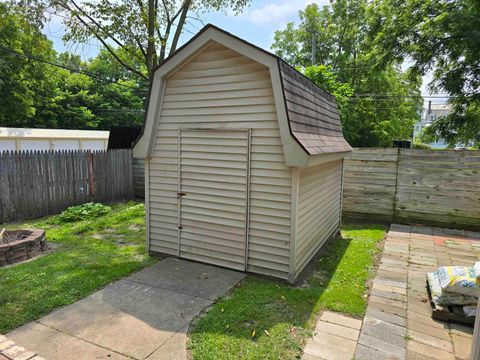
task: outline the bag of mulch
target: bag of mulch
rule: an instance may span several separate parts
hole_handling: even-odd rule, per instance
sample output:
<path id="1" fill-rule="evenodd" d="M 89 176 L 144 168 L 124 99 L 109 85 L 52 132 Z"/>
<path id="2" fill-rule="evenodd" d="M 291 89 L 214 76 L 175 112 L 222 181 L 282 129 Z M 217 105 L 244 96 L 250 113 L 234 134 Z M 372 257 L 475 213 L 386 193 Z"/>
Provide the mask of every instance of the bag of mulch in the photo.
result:
<path id="1" fill-rule="evenodd" d="M 450 305 L 465 305 L 476 304 L 478 299 L 473 296 L 470 296 L 456 293 L 443 291 L 442 289 L 437 271 L 427 273 L 427 278 L 429 287 L 433 302 L 437 305 L 449 306 Z"/>
<path id="2" fill-rule="evenodd" d="M 464 305 L 463 307 L 463 311 L 466 316 L 469 317 L 475 317 L 477 312 L 477 306 L 475 305 Z"/>
<path id="3" fill-rule="evenodd" d="M 480 294 L 480 282 L 478 270 L 480 265 L 477 263 L 474 267 L 454 266 L 440 267 L 437 271 L 441 287 L 443 291 L 451 293 L 456 293 L 471 296 L 478 298 Z"/>

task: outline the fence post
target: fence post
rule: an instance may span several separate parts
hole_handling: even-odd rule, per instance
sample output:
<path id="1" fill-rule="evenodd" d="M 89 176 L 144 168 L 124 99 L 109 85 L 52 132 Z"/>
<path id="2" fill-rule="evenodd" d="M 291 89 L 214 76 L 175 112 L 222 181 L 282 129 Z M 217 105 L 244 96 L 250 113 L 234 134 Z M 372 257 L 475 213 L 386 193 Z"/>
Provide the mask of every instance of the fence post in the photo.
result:
<path id="1" fill-rule="evenodd" d="M 95 182 L 93 168 L 93 155 L 92 151 L 88 150 L 87 153 L 88 174 L 89 181 L 90 195 L 93 200 L 95 197 Z"/>

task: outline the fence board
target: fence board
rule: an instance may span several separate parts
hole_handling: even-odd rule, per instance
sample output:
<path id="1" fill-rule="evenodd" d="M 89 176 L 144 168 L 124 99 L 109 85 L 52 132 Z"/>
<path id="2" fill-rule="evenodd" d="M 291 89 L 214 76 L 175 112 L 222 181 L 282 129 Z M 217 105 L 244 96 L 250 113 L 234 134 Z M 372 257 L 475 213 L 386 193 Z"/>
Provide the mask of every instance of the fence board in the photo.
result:
<path id="1" fill-rule="evenodd" d="M 480 151 L 431 150 L 387 149 L 372 148 L 366 149 L 358 148 L 344 162 L 344 211 L 347 216 L 357 216 L 415 223 L 427 222 L 442 226 L 473 228 L 480 228 Z"/>
<path id="2" fill-rule="evenodd" d="M 127 149 L 109 151 L 96 151 L 92 153 L 94 170 L 93 179 L 89 178 L 88 165 L 88 151 L 13 151 L 0 153 L 0 223 L 5 222 L 29 219 L 58 213 L 70 206 L 76 205 L 91 201 L 102 202 L 124 200 L 133 198 L 133 164 L 132 151 Z M 91 179 L 95 189 L 95 195 L 90 188 Z"/>

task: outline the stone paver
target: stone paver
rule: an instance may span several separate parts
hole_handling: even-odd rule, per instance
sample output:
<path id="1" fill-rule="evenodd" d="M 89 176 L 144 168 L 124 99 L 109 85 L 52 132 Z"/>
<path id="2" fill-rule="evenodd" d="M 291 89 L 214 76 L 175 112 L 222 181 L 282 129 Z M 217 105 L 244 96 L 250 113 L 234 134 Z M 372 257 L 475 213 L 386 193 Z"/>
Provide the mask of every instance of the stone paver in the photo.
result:
<path id="1" fill-rule="evenodd" d="M 471 265 L 480 258 L 480 234 L 466 231 L 442 229 L 418 226 L 406 226 L 393 224 L 388 233 L 378 271 L 372 283 L 368 307 L 355 353 L 355 360 L 379 359 L 418 360 L 448 359 L 469 360 L 473 328 L 434 321 L 431 317 L 431 310 L 426 293 L 426 272 L 435 270 L 438 266 L 455 265 Z"/>
<path id="2" fill-rule="evenodd" d="M 191 320 L 218 297 L 226 292 L 244 278 L 245 274 L 210 266 L 171 258 L 167 258 L 150 267 L 122 280 L 116 282 L 84 299 L 46 315 L 37 321 L 25 325 L 7 334 L 8 339 L 35 352 L 49 360 L 81 359 L 147 359 L 154 360 L 163 359 L 182 360 L 187 359 L 186 345 L 188 326 Z"/>
<path id="3" fill-rule="evenodd" d="M 8 339 L 4 336 L 0 334 L 0 360 L 45 360 L 38 356 L 35 352 L 27 350 L 24 348 L 15 344 L 15 342 L 10 339 Z"/>
<path id="4" fill-rule="evenodd" d="M 360 331 L 362 324 L 361 320 L 355 319 L 336 313 L 325 311 L 320 318 L 317 324 L 315 333 L 313 337 L 307 341 L 302 360 L 351 360 L 354 355 Z"/>

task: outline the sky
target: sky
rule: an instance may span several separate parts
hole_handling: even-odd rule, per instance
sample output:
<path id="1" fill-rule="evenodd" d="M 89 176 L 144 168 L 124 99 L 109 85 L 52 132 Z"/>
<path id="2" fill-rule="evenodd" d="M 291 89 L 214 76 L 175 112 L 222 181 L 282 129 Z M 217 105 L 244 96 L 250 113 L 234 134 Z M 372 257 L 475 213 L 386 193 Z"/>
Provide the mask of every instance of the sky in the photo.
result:
<path id="1" fill-rule="evenodd" d="M 181 38 L 181 43 L 185 42 L 203 27 L 203 24 L 211 23 L 220 27 L 254 44 L 267 50 L 271 50 L 275 30 L 284 29 L 288 22 L 298 22 L 298 11 L 305 8 L 308 4 L 316 3 L 322 6 L 328 4 L 330 0 L 252 0 L 251 5 L 241 14 L 236 16 L 232 13 L 218 12 L 210 13 L 201 15 L 202 22 L 195 20 L 190 20 L 190 24 L 186 26 L 186 30 Z M 57 51 L 70 51 L 80 55 L 85 59 L 93 57 L 98 53 L 100 46 L 95 40 L 91 40 L 89 44 L 64 44 L 61 38 L 64 32 L 60 17 L 56 16 L 52 16 L 51 21 L 44 27 L 44 33 L 52 40 Z M 431 80 L 431 76 L 427 74 L 423 79 L 422 94 L 425 96 L 431 95 L 427 88 L 427 84 Z M 441 99 L 432 99 L 434 103 L 445 102 Z"/>

